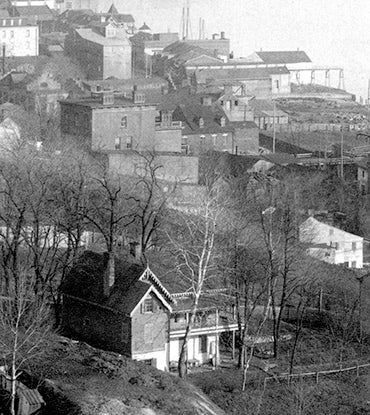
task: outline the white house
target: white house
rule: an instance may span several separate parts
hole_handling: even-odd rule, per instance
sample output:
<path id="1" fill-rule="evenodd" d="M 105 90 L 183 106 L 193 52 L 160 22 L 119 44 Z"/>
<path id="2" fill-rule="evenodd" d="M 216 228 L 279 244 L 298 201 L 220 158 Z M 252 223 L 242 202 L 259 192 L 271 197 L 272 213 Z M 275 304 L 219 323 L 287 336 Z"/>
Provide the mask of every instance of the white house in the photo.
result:
<path id="1" fill-rule="evenodd" d="M 300 225 L 299 233 L 300 241 L 309 244 L 307 251 L 308 254 L 329 263 L 336 264 L 343 264 L 351 268 L 363 268 L 363 238 L 337 228 L 333 226 L 319 221 L 312 217 L 310 217 Z"/>
<path id="2" fill-rule="evenodd" d="M 31 24 L 25 18 L 15 17 L 0 19 L 1 57 L 4 52 L 6 57 L 21 56 L 38 56 L 39 52 L 39 29 L 37 25 Z"/>

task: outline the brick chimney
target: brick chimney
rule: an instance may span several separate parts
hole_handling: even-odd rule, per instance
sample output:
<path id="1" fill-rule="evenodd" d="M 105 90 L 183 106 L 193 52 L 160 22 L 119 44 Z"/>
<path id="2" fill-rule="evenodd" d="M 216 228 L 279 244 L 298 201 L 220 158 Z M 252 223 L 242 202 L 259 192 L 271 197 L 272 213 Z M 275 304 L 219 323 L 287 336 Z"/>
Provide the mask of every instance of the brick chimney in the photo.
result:
<path id="1" fill-rule="evenodd" d="M 102 94 L 102 104 L 105 105 L 110 105 L 114 104 L 114 94 L 112 90 L 108 90 L 110 91 L 103 91 Z"/>
<path id="2" fill-rule="evenodd" d="M 144 104 L 146 100 L 146 98 L 145 93 L 138 91 L 136 87 L 134 87 L 133 96 L 133 100 L 134 104 Z"/>

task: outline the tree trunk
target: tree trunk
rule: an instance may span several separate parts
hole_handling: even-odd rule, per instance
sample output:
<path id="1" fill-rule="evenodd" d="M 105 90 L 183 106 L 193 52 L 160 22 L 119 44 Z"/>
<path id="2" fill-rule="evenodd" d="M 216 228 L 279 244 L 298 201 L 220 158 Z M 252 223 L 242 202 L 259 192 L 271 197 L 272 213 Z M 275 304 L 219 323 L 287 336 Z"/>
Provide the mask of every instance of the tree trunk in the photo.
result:
<path id="1" fill-rule="evenodd" d="M 188 343 L 191 331 L 194 325 L 197 308 L 198 308 L 199 294 L 195 296 L 194 304 L 191 311 L 189 320 L 186 329 L 180 353 L 178 364 L 178 373 L 181 378 L 185 377 L 187 373 L 187 361 Z"/>

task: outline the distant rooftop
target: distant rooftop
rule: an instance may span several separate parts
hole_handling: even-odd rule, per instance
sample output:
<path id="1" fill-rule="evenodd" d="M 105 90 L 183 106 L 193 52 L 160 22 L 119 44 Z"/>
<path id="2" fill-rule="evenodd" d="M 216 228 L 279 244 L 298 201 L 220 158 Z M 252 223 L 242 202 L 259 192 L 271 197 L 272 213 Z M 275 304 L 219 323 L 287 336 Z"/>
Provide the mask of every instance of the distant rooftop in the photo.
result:
<path id="1" fill-rule="evenodd" d="M 292 63 L 311 62 L 311 61 L 307 54 L 303 51 L 296 50 L 296 51 L 266 51 L 255 52 L 258 56 L 264 63 L 269 64 L 287 64 Z"/>
<path id="2" fill-rule="evenodd" d="M 263 67 L 253 68 L 240 68 L 216 69 L 209 68 L 197 71 L 196 74 L 197 80 L 198 80 L 204 83 L 208 80 L 228 80 L 259 79 L 268 79 L 271 75 L 275 75 L 290 74 L 289 70 L 285 67 L 271 67 L 267 68 Z"/>
<path id="3" fill-rule="evenodd" d="M 117 107 L 120 108 L 125 107 L 150 106 L 154 105 L 150 103 L 134 103 L 133 100 L 128 99 L 121 97 L 115 97 L 113 103 L 109 104 L 103 104 L 100 97 L 95 98 L 90 96 L 87 97 L 84 97 L 76 99 L 69 99 L 61 101 L 60 100 L 61 104 L 65 104 L 76 105 L 86 107 L 93 109 L 108 108 L 113 108 Z"/>
<path id="4" fill-rule="evenodd" d="M 96 43 L 105 46 L 120 46 L 124 44 L 129 44 L 129 40 L 127 38 L 123 38 L 119 37 L 108 38 L 99 33 L 98 33 L 91 28 L 78 28 L 80 29 L 76 29 L 76 31 L 81 37 L 94 43 Z"/>

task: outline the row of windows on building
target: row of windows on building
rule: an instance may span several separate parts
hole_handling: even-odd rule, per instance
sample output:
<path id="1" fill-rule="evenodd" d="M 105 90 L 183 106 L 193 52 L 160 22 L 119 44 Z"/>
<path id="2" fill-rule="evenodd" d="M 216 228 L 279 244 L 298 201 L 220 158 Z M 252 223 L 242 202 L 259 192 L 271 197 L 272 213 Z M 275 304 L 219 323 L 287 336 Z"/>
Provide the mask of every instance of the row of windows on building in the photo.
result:
<path id="1" fill-rule="evenodd" d="M 8 33 L 9 33 L 10 38 L 13 38 L 14 36 L 14 32 L 13 30 L 7 31 L 8 30 L 3 30 L 2 33 L 2 38 L 6 38 Z M 27 29 L 25 35 L 25 37 L 30 37 L 30 31 L 31 30 Z M 22 35 L 23 37 L 23 34 Z"/>
<path id="2" fill-rule="evenodd" d="M 82 124 L 85 130 L 89 130 L 90 126 L 90 118 L 88 114 L 84 114 L 82 117 L 79 113 L 76 113 L 72 114 L 66 114 L 66 124 L 69 125 L 74 125 L 72 126 L 77 127 Z M 128 120 L 127 116 L 122 116 L 120 120 L 120 127 L 123 129 L 127 129 L 128 125 Z"/>
<path id="3" fill-rule="evenodd" d="M 330 242 L 330 246 L 336 249 L 337 250 L 339 250 L 343 248 L 343 244 L 339 242 Z M 357 248 L 357 244 L 356 242 L 352 242 L 351 244 L 351 248 L 352 250 L 356 250 Z"/>

